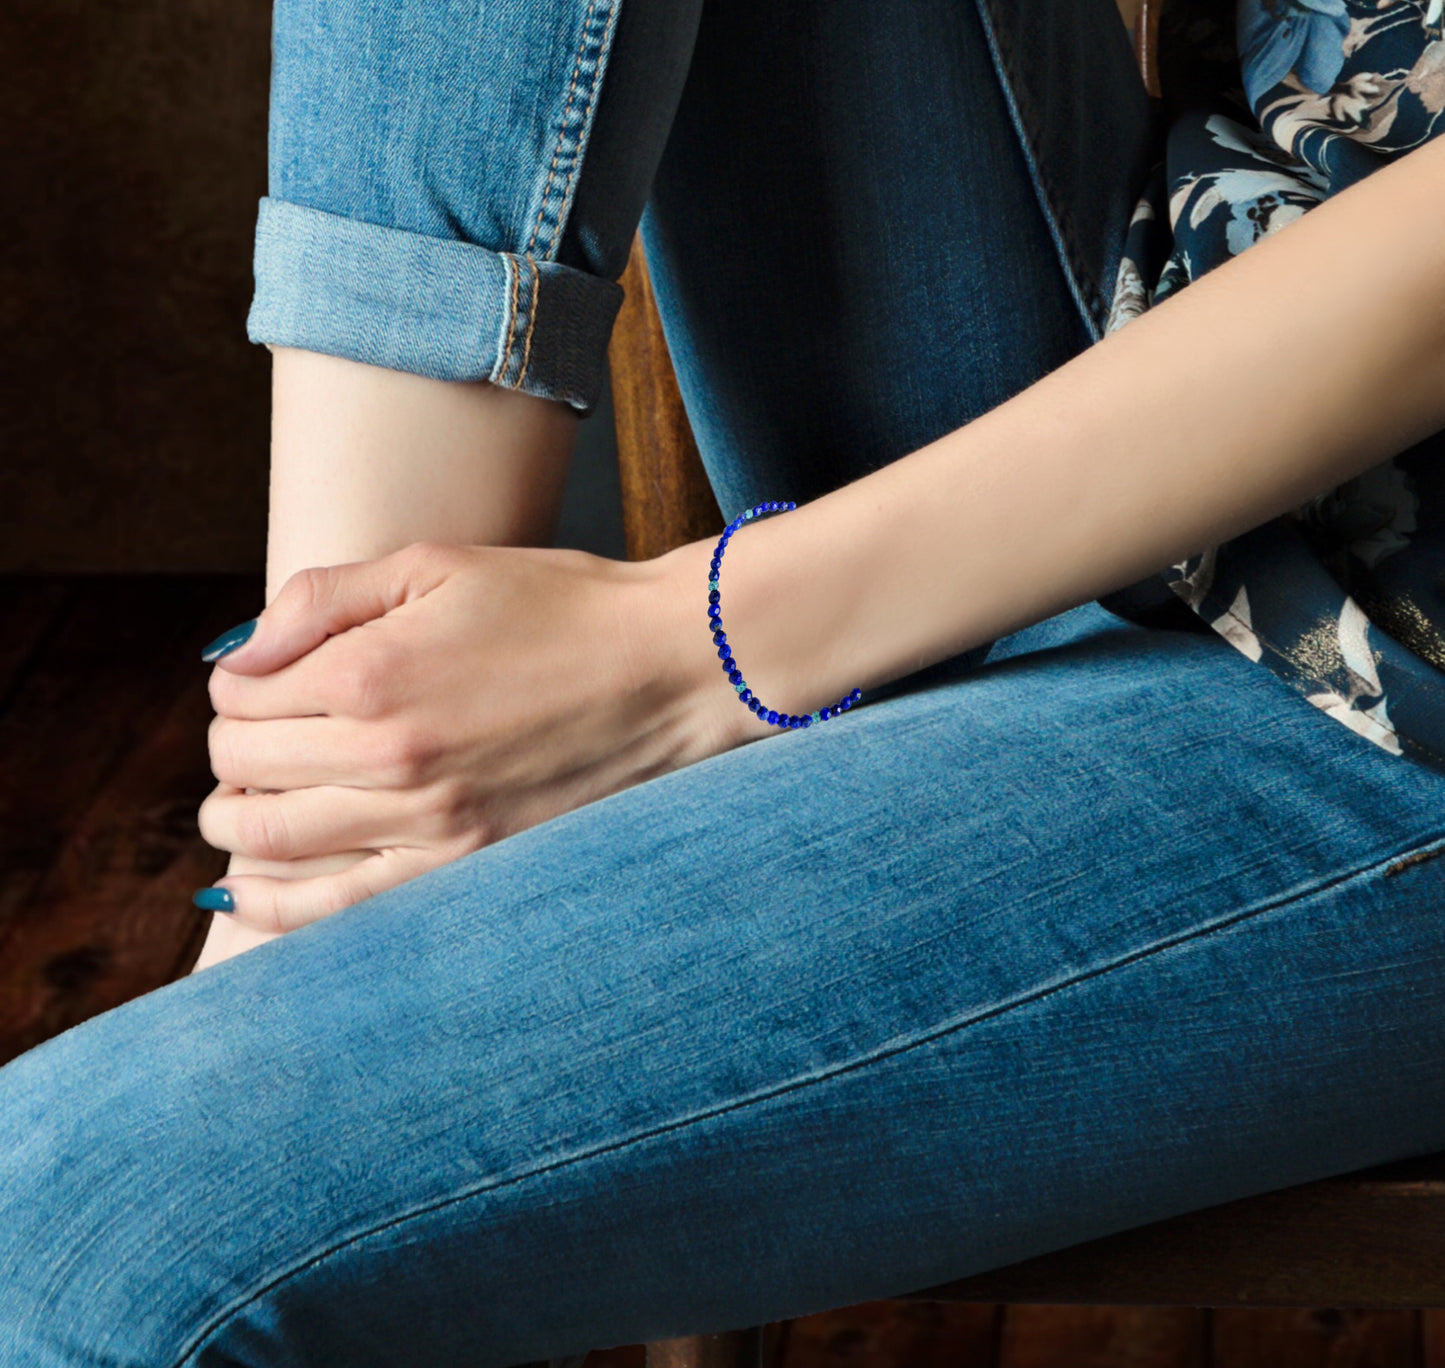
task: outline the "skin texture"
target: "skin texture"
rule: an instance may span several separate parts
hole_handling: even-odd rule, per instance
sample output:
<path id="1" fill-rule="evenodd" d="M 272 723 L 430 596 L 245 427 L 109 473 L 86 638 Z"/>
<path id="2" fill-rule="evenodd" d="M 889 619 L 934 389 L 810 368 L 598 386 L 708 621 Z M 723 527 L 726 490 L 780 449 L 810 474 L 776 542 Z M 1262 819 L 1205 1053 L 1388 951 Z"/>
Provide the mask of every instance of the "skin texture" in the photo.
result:
<path id="1" fill-rule="evenodd" d="M 294 348 L 267 347 L 273 354 L 271 472 L 265 602 L 272 603 L 289 577 L 302 569 L 381 557 L 422 539 L 477 545 L 551 546 L 576 439 L 577 415 L 569 407 L 482 383 L 446 382 Z M 277 861 L 234 852 L 227 871 L 292 879 L 351 866 L 369 853 L 344 849 L 315 861 Z M 193 972 L 273 937 L 217 913 Z"/>
<path id="2" fill-rule="evenodd" d="M 1445 138 L 1376 172 L 1173 296 L 989 413 L 911 454 L 784 516 L 758 521 L 727 565 L 727 635 L 760 698 L 806 713 L 1102 595 L 1249 529 L 1356 475 L 1445 425 Z M 297 579 L 264 614 L 253 640 L 214 667 L 212 761 L 223 783 L 202 808 L 202 828 L 214 845 L 263 858 L 303 848 L 312 853 L 284 871 L 302 880 L 283 890 L 267 873 L 222 881 L 237 898 L 229 942 L 213 931 L 198 967 L 518 829 L 647 777 L 772 733 L 735 699 L 702 626 L 710 540 L 631 567 L 572 552 L 424 545 L 394 557 Z M 358 839 L 405 849 L 348 884 L 327 873 L 323 851 L 350 852 Z M 278 411 L 273 443 L 303 467 L 317 458 L 295 435 L 301 388 Z M 429 405 L 422 394 L 386 440 L 430 451 Z M 355 424 L 351 441 L 380 440 L 373 426 Z M 324 423 L 316 441 L 341 441 Z"/>

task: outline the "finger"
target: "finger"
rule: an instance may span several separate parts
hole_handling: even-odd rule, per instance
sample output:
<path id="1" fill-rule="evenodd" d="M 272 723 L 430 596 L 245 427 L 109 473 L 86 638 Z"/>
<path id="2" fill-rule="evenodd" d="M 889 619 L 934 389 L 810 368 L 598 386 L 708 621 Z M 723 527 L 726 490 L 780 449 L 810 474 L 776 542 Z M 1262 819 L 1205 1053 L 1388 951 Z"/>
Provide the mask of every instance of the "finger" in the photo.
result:
<path id="1" fill-rule="evenodd" d="M 248 641 L 218 658 L 217 667 L 232 673 L 250 676 L 268 674 L 302 657 L 332 636 L 380 617 L 401 604 L 431 591 L 447 577 L 453 563 L 445 546 L 418 543 L 378 559 L 299 570 L 287 580 L 273 601 L 260 613 Z"/>
<path id="2" fill-rule="evenodd" d="M 451 857 L 440 852 L 394 848 L 383 850 L 339 872 L 306 879 L 281 879 L 258 875 L 229 875 L 215 885 L 231 893 L 233 910 L 228 914 L 244 925 L 263 932 L 286 933 L 320 920 L 443 864 Z"/>
<path id="3" fill-rule="evenodd" d="M 393 710 L 410 692 L 409 651 L 392 617 L 385 628 L 378 622 L 362 624 L 326 640 L 305 655 L 265 675 L 248 676 L 214 667 L 208 682 L 209 697 L 216 714 L 238 720 L 268 720 L 317 716 L 377 718 Z"/>
<path id="4" fill-rule="evenodd" d="M 214 848 L 264 861 L 290 861 L 352 851 L 428 843 L 433 835 L 439 840 L 447 837 L 439 806 L 434 817 L 417 795 L 330 785 L 285 792 L 249 795 L 223 782 L 204 800 L 198 812 L 198 826 L 203 839 Z"/>
<path id="5" fill-rule="evenodd" d="M 316 717 L 286 718 L 256 721 L 217 717 L 209 725 L 208 744 L 212 771 L 217 780 L 237 788 L 280 791 L 332 785 L 372 789 L 387 788 L 402 789 L 416 786 L 422 776 L 423 747 L 402 722 L 369 723 L 346 718 Z"/>

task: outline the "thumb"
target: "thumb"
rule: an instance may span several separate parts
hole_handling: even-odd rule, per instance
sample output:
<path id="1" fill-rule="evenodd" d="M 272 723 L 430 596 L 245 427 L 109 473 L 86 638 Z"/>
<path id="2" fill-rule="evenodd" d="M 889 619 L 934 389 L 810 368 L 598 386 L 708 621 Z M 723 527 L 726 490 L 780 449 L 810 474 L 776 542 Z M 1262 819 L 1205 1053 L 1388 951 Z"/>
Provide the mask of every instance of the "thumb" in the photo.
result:
<path id="1" fill-rule="evenodd" d="M 374 560 L 304 569 L 293 574 L 259 616 L 228 631 L 204 648 L 202 659 L 241 675 L 263 675 L 281 668 L 316 648 L 329 637 L 382 616 L 394 608 L 435 588 L 447 573 L 436 557 L 418 554 L 418 548 L 409 548 Z"/>

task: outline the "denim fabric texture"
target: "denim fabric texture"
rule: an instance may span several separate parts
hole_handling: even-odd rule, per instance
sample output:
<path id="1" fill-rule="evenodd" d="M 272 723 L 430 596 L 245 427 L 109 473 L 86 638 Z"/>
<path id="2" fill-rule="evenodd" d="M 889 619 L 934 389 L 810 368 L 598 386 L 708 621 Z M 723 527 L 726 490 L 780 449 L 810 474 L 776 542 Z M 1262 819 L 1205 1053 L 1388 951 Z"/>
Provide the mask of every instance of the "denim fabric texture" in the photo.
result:
<path id="1" fill-rule="evenodd" d="M 1087 603 L 875 691 L 836 724 L 771 736 L 586 805 L 67 1030 L 0 1069 L 0 1362 L 8 1368 L 502 1368 L 619 1344 L 741 1327 L 910 1291 L 1189 1210 L 1445 1146 L 1445 777 L 1391 760 L 1212 633 L 1150 625 Z M 769 496 L 805 501 L 903 455 L 1015 393 L 1092 342 L 1156 131 L 1111 0 L 691 5 L 559 0 L 393 7 L 279 0 L 272 113 L 273 199 L 258 229 L 259 294 L 324 350 L 399 368 L 428 359 L 536 386 L 576 365 L 574 403 L 595 383 L 601 347 L 587 342 L 640 216 L 666 330 L 709 475 L 726 511 Z"/>

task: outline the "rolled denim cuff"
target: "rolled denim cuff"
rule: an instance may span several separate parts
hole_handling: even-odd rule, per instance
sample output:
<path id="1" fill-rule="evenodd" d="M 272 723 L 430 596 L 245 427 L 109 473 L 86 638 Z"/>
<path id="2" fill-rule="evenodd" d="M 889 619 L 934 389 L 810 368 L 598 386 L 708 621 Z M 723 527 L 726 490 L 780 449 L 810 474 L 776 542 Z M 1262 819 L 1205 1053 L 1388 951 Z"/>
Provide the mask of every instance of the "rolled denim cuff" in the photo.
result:
<path id="1" fill-rule="evenodd" d="M 480 380 L 566 403 L 588 414 L 600 395 L 607 344 L 624 291 L 616 282 L 556 263 L 345 217 L 272 197 L 260 198 L 254 254 L 255 290 L 245 326 L 250 341 L 305 349 L 444 380 Z"/>

